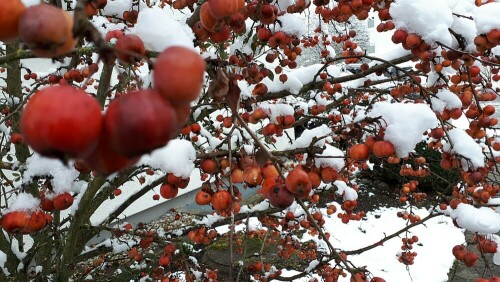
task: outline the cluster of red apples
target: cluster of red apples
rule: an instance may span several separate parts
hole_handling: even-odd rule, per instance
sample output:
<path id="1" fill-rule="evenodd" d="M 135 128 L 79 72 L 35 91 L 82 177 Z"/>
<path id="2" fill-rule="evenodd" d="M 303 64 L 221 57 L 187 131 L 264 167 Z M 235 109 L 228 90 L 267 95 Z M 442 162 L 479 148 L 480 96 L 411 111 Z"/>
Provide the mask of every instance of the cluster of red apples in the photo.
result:
<path id="1" fill-rule="evenodd" d="M 189 111 L 189 103 L 198 96 L 202 86 L 205 63 L 197 53 L 184 47 L 170 47 L 159 55 L 154 70 L 155 89 L 141 90 L 121 96 L 110 103 L 105 115 L 101 115 L 101 108 L 97 101 L 82 90 L 71 86 L 56 85 L 45 88 L 35 93 L 30 99 L 23 112 L 21 120 L 21 130 L 26 142 L 37 152 L 44 156 L 63 159 L 74 158 L 83 160 L 91 169 L 100 174 L 108 174 L 125 168 L 134 164 L 140 156 L 164 145 L 177 134 L 180 125 L 186 118 Z M 184 58 L 183 63 L 178 62 L 179 57 Z"/>
<path id="2" fill-rule="evenodd" d="M 111 102 L 104 117 L 97 101 L 82 90 L 71 86 L 56 85 L 45 88 L 35 93 L 28 102 L 22 114 L 21 129 L 25 141 L 34 150 L 44 156 L 63 159 L 74 158 L 80 159 L 93 170 L 100 174 L 108 174 L 125 168 L 134 164 L 141 155 L 163 146 L 176 135 L 179 127 L 178 116 L 186 118 L 183 114 L 179 115 L 176 110 L 188 106 L 198 95 L 202 85 L 205 63 L 197 53 L 183 47 L 170 47 L 160 54 L 155 72 L 156 89 L 147 89 L 124 95 Z M 8 232 L 25 234 L 39 231 L 51 220 L 51 216 L 42 211 L 51 212 L 68 208 L 73 202 L 72 196 L 67 192 L 58 195 L 51 199 L 42 196 L 40 207 L 43 211 L 38 210 L 30 213 L 15 211 L 5 214 L 2 221 L 3 228 Z M 171 184 L 164 184 L 161 189 L 162 197 L 175 197 L 177 190 L 171 189 L 167 191 L 163 187 Z M 182 56 L 186 65 L 179 64 L 175 58 Z M 165 68 L 176 69 L 178 72 L 165 72 Z M 185 75 L 181 79 L 175 75 Z"/>

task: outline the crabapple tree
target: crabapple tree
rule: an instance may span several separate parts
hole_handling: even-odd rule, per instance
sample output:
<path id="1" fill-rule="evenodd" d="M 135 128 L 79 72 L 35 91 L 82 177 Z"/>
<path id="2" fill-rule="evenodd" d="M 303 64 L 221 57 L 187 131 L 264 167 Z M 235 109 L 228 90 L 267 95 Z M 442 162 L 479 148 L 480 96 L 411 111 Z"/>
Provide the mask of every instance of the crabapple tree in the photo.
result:
<path id="1" fill-rule="evenodd" d="M 500 63 L 500 1 L 489 0 L 173 0 L 1 0 L 0 5 L 0 114 L 1 192 L 0 280 L 49 281 L 135 279 L 170 281 L 297 281 L 386 281 L 383 273 L 352 259 L 394 240 L 402 246 L 392 257 L 407 269 L 419 264 L 418 252 L 412 246 L 425 243 L 413 230 L 437 217 L 448 218 L 456 227 L 475 233 L 471 242 L 465 240 L 434 256 L 448 256 L 471 268 L 491 253 L 495 264 L 500 264 L 499 172 L 500 141 L 493 102 L 497 98 Z M 367 218 L 359 175 L 395 165 L 401 183 L 394 195 L 401 205 L 391 216 L 404 227 L 389 230 L 374 242 L 363 242 L 363 247 L 343 248 L 334 239 L 343 228 Z M 193 189 L 192 202 L 210 208 L 212 214 L 190 221 L 180 221 L 185 215 L 174 211 L 172 219 L 159 227 L 147 223 L 129 224 L 123 212 L 135 205 L 144 210 Z M 228 273 L 218 272 L 215 266 L 198 261 L 196 254 L 225 241 Z M 370 36 L 385 38 L 375 53 L 369 53 L 353 22 L 380 21 Z M 306 266 L 284 267 L 263 254 L 270 247 L 282 261 L 298 259 Z M 440 190 L 424 189 L 421 184 L 428 177 L 440 178 L 447 186 Z M 489 267 L 476 281 L 499 281 Z M 428 159 L 415 148 L 421 145 L 438 159 Z M 247 241 L 259 241 L 257 252 L 249 254 Z M 428 209 L 425 217 L 416 212 L 423 201 Z M 454 171 L 458 177 L 448 179 L 441 171 Z M 109 236 L 95 244 L 105 230 Z"/>

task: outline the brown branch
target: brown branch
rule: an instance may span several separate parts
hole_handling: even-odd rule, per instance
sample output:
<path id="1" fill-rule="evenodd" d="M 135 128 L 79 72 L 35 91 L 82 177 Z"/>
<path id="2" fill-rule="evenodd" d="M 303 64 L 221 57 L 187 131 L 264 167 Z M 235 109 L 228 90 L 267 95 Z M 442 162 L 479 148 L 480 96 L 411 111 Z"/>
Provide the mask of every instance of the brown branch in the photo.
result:
<path id="1" fill-rule="evenodd" d="M 431 213 L 426 217 L 417 222 L 413 223 L 398 231 L 390 235 L 385 237 L 379 241 L 369 246 L 354 250 L 350 251 L 345 251 L 344 253 L 348 255 L 354 255 L 362 253 L 377 247 L 383 245 L 383 243 L 409 230 L 414 227 L 424 223 L 426 221 L 430 219 L 438 216 L 443 214 L 435 213 Z"/>

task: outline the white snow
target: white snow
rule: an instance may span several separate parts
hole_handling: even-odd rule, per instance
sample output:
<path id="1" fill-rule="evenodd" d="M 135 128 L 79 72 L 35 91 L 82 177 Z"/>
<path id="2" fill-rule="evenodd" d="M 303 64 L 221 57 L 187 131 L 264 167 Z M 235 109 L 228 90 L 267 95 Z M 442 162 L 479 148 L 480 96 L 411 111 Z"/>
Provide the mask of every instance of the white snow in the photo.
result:
<path id="1" fill-rule="evenodd" d="M 153 168 L 159 169 L 164 173 L 172 173 L 180 177 L 186 178 L 190 176 L 194 168 L 194 162 L 196 159 L 196 152 L 191 142 L 186 140 L 174 139 L 169 142 L 165 147 L 155 150 L 151 154 L 143 156 L 139 162 L 142 165 L 147 165 Z"/>
<path id="2" fill-rule="evenodd" d="M 452 153 L 458 154 L 468 159 L 474 168 L 482 167 L 485 165 L 484 156 L 481 148 L 463 129 L 455 128 L 448 131 L 448 136 L 450 137 L 452 146 L 448 143 L 444 144 L 443 149 Z M 469 169 L 469 162 L 463 158 L 462 165 L 465 169 Z"/>
<path id="3" fill-rule="evenodd" d="M 289 35 L 294 35 L 298 37 L 299 39 L 306 31 L 306 26 L 304 23 L 302 18 L 295 15 L 287 13 L 283 15 L 278 17 L 278 21 L 281 21 L 275 25 L 275 32 L 282 31 Z"/>
<path id="4" fill-rule="evenodd" d="M 500 215 L 490 208 L 484 207 L 477 208 L 471 205 L 462 203 L 457 206 L 457 208 L 451 211 L 451 217 L 456 220 L 457 224 L 461 227 L 473 232 L 477 232 L 485 234 L 490 233 L 496 233 L 500 231 Z"/>
<path id="5" fill-rule="evenodd" d="M 180 18 L 178 11 L 171 9 L 162 9 L 158 7 L 153 7 L 142 10 L 139 14 L 137 23 L 132 31 L 140 37 L 144 42 L 146 49 L 159 52 L 171 46 L 182 46 L 190 48 L 194 48 L 193 41 L 195 37 L 191 30 Z"/>
<path id="6" fill-rule="evenodd" d="M 399 103 L 377 102 L 366 116 L 374 118 L 381 116 L 382 120 L 382 127 L 385 127 L 385 134 L 384 139 L 391 142 L 394 146 L 398 157 L 406 157 L 422 139 L 422 134 L 427 130 L 436 126 L 438 121 L 434 113 L 427 104 L 409 104 Z M 361 120 L 363 116 L 361 115 L 354 120 L 357 121 Z"/>
<path id="7" fill-rule="evenodd" d="M 305 148 L 310 146 L 314 138 L 320 139 L 313 144 L 317 147 L 321 147 L 325 145 L 325 140 L 324 136 L 328 136 L 332 134 L 332 130 L 326 125 L 324 124 L 312 129 L 306 129 L 299 138 L 296 139 L 294 143 L 290 145 L 287 149 Z"/>
<path id="8" fill-rule="evenodd" d="M 490 3 L 476 8 L 473 13 L 473 17 L 476 25 L 477 31 L 479 34 L 486 33 L 493 29 L 500 29 L 500 17 L 498 17 L 500 10 L 500 3 Z"/>
<path id="9" fill-rule="evenodd" d="M 21 211 L 30 212 L 39 209 L 40 202 L 39 199 L 38 199 L 27 193 L 19 193 L 19 194 L 12 196 L 9 200 L 9 206 L 8 210 L 5 210 L 1 212 L 4 213 L 4 214 L 11 211 Z"/>
<path id="10" fill-rule="evenodd" d="M 336 192 L 337 195 L 343 196 L 343 200 L 351 200 L 349 201 L 357 200 L 358 198 L 358 193 L 352 188 L 347 185 L 344 181 L 337 180 L 333 183 L 338 189 Z"/>
<path id="11" fill-rule="evenodd" d="M 8 276 L 9 275 L 10 275 L 9 271 L 5 268 L 5 264 L 7 261 L 7 256 L 4 252 L 0 250 L 0 267 L 4 273 L 4 274 Z"/>
<path id="12" fill-rule="evenodd" d="M 450 91 L 446 89 L 441 89 L 436 95 L 436 97 L 432 97 L 431 99 L 432 105 L 432 109 L 435 111 L 439 112 L 441 114 L 443 113 L 444 109 L 452 110 L 453 109 L 460 108 L 462 107 L 462 103 L 460 99 L 457 95 Z"/>
<path id="13" fill-rule="evenodd" d="M 448 29 L 452 26 L 453 22 L 452 12 L 444 0 L 421 0 L 417 1 L 411 0 L 399 0 L 391 4 L 390 9 L 390 13 L 397 28 L 402 29 L 419 34 L 429 45 L 437 41 L 438 41 L 449 46 L 452 42 L 452 36 Z"/>
<path id="14" fill-rule="evenodd" d="M 344 159 L 345 155 L 343 151 L 339 149 L 328 144 L 325 144 L 323 152 L 319 154 L 315 158 L 315 166 L 320 167 L 331 167 L 339 171 L 343 168 L 345 164 Z"/>
<path id="15" fill-rule="evenodd" d="M 280 116 L 290 115 L 294 115 L 294 110 L 292 106 L 288 104 L 273 104 L 269 103 L 265 102 L 267 103 L 260 103 L 258 107 L 265 111 L 268 115 L 270 119 L 271 122 L 275 122 L 277 117 Z"/>
<path id="16" fill-rule="evenodd" d="M 69 162 L 68 165 L 64 165 L 60 160 L 44 157 L 34 152 L 33 155 L 26 160 L 26 170 L 23 176 L 23 183 L 30 182 L 33 177 L 37 176 L 50 175 L 53 177 L 51 181 L 54 193 L 58 194 L 71 191 L 73 186 L 74 180 L 78 177 L 79 173 L 74 167 L 72 162 Z"/>

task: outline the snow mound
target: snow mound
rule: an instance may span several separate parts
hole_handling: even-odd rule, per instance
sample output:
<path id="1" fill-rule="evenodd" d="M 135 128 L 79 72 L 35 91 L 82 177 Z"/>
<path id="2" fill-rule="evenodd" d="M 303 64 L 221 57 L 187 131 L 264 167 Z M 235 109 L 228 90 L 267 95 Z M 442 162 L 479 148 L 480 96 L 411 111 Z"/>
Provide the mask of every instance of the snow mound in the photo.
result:
<path id="1" fill-rule="evenodd" d="M 144 155 L 139 162 L 142 165 L 147 165 L 160 170 L 164 173 L 172 173 L 177 176 L 185 178 L 189 177 L 195 166 L 194 162 L 196 159 L 196 152 L 191 142 L 184 140 L 175 139 L 170 141 L 165 147 L 155 150 L 149 155 Z"/>
<path id="2" fill-rule="evenodd" d="M 438 41 L 449 46 L 452 42 L 452 36 L 448 29 L 452 26 L 453 22 L 452 12 L 444 0 L 421 0 L 417 1 L 411 0 L 399 0 L 391 4 L 390 9 L 390 13 L 397 29 L 402 29 L 419 34 L 429 45 L 437 41 Z"/>
<path id="3" fill-rule="evenodd" d="M 410 104 L 381 102 L 377 102 L 367 116 L 372 118 L 381 117 L 382 119 L 382 126 L 386 123 L 385 130 L 385 134 L 384 139 L 391 142 L 395 146 L 395 150 L 398 157 L 407 157 L 410 152 L 414 150 L 416 144 L 422 140 L 423 132 L 431 128 L 433 128 L 439 123 L 434 113 L 428 105 L 420 104 Z"/>
<path id="4" fill-rule="evenodd" d="M 455 219 L 459 226 L 473 232 L 477 232 L 485 234 L 492 233 L 496 233 L 500 231 L 500 215 L 493 210 L 489 208 L 485 207 L 477 208 L 471 205 L 462 203 L 457 206 L 457 208 L 451 211 L 451 218 Z"/>

